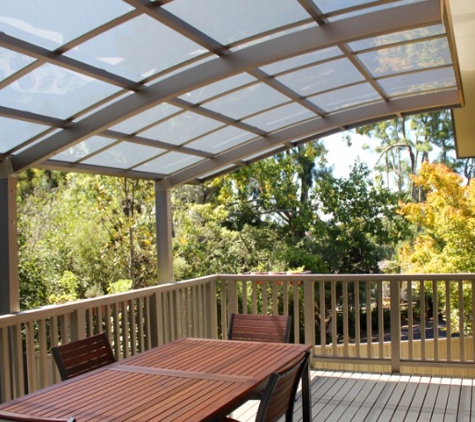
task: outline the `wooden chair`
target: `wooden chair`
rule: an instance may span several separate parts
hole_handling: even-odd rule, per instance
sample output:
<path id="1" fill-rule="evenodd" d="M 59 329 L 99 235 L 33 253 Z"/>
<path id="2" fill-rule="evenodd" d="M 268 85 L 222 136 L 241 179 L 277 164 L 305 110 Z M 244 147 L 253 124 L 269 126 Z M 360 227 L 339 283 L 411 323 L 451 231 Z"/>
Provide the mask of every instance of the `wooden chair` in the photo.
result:
<path id="1" fill-rule="evenodd" d="M 292 422 L 295 399 L 296 394 L 300 380 L 304 371 L 307 367 L 310 353 L 306 352 L 301 357 L 292 364 L 288 366 L 281 371 L 272 374 L 267 385 L 257 411 L 255 422 L 275 422 L 285 415 L 285 422 Z M 221 422 L 240 422 L 228 417 Z"/>
<path id="2" fill-rule="evenodd" d="M 76 418 L 52 418 L 32 416 L 18 414 L 4 411 L 0 411 L 0 422 L 8 422 L 12 421 L 27 422 L 76 422 Z"/>
<path id="3" fill-rule="evenodd" d="M 251 341 L 276 342 L 289 343 L 291 316 L 275 316 L 261 315 L 237 314 L 231 313 L 228 334 L 228 339 L 232 340 Z"/>
<path id="4" fill-rule="evenodd" d="M 105 333 L 101 333 L 91 337 L 66 344 L 52 347 L 52 352 L 60 373 L 61 377 L 63 381 L 115 362 L 115 358 L 109 342 Z"/>

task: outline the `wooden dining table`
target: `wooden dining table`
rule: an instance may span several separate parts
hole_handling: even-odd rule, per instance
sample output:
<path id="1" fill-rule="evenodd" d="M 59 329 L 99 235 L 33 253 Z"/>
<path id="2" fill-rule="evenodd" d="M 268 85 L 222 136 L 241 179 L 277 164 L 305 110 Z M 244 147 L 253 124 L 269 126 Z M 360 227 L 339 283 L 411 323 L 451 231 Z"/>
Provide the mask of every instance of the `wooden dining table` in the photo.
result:
<path id="1" fill-rule="evenodd" d="M 1 405 L 1 410 L 45 417 L 74 417 L 78 422 L 133 421 L 179 421 L 183 422 L 204 421 L 209 422 L 218 421 L 263 390 L 271 373 L 283 368 L 312 347 L 307 345 L 184 338 L 133 356 L 80 376 L 43 389 Z M 303 416 L 305 422 L 311 422 L 311 406 L 309 374 L 307 369 L 304 373 L 302 384 Z"/>

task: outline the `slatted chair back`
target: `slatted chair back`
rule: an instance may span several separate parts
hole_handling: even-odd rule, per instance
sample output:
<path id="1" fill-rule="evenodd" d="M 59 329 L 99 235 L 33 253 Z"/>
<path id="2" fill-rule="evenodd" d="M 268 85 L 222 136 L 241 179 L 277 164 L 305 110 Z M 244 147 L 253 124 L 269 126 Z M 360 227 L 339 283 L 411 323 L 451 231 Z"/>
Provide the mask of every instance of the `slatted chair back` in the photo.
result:
<path id="1" fill-rule="evenodd" d="M 285 415 L 285 422 L 292 422 L 295 399 L 296 394 L 300 380 L 308 364 L 310 353 L 307 351 L 280 371 L 272 374 L 263 393 L 256 415 L 255 422 L 275 422 Z M 240 422 L 230 417 L 226 417 L 219 422 Z"/>
<path id="2" fill-rule="evenodd" d="M 100 334 L 66 344 L 53 347 L 52 352 L 60 373 L 61 377 L 63 381 L 112 363 L 116 361 L 107 337 L 105 333 Z"/>
<path id="3" fill-rule="evenodd" d="M 22 422 L 76 422 L 76 418 L 55 418 L 39 417 L 19 414 L 10 412 L 0 411 L 0 422 L 11 422 L 15 421 Z"/>
<path id="4" fill-rule="evenodd" d="M 231 313 L 228 334 L 228 339 L 232 340 L 251 341 L 276 342 L 289 343 L 290 332 L 291 316 L 285 316 L 254 315 L 246 314 L 237 314 Z"/>
<path id="5" fill-rule="evenodd" d="M 307 367 L 310 353 L 306 352 L 301 358 L 292 365 L 287 367 L 277 373 L 273 373 L 267 385 L 257 411 L 256 422 L 275 422 L 285 415 L 285 422 L 292 422 L 296 394 L 300 380 L 305 369 Z"/>

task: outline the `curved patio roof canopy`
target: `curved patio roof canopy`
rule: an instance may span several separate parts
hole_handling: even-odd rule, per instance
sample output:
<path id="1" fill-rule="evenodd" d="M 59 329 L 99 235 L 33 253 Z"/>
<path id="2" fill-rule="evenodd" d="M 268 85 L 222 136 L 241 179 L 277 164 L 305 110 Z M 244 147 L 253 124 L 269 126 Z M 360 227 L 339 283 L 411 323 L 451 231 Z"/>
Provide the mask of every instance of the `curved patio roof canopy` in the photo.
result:
<path id="1" fill-rule="evenodd" d="M 34 167 L 151 179 L 169 188 L 183 183 L 198 183 L 303 143 L 366 123 L 417 112 L 463 106 L 462 90 L 449 12 L 442 0 L 178 0 L 171 1 L 127 0 L 39 1 L 4 2 L 0 9 L 0 175 L 6 176 Z"/>

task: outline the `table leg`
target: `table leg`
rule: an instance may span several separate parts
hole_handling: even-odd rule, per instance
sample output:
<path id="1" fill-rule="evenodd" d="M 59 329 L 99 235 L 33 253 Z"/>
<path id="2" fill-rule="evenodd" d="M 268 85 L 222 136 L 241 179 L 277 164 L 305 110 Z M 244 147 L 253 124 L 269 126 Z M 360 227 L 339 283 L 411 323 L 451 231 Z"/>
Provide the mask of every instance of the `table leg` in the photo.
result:
<path id="1" fill-rule="evenodd" d="M 303 418 L 303 422 L 312 422 L 312 411 L 311 388 L 310 365 L 310 360 L 309 358 L 303 372 L 302 377 L 302 402 Z"/>

